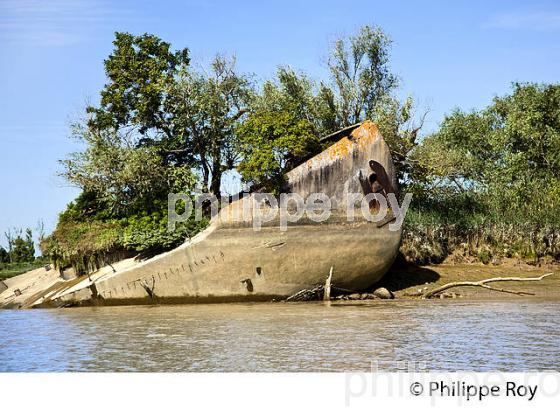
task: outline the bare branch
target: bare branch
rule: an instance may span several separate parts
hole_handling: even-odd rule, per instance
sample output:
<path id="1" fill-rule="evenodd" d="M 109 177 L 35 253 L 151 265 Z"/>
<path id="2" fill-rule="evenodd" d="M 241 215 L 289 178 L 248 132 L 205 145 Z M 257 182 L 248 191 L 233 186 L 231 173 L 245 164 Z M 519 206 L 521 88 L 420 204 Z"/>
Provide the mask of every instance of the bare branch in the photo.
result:
<path id="1" fill-rule="evenodd" d="M 512 293 L 520 295 L 532 295 L 531 293 L 523 292 L 519 292 L 496 288 L 487 285 L 488 283 L 499 282 L 522 281 L 539 281 L 554 274 L 554 272 L 535 277 L 524 278 L 522 277 L 497 277 L 486 279 L 479 281 L 463 281 L 453 282 L 443 285 L 424 294 L 422 298 L 427 299 L 448 289 L 461 286 L 482 287 L 486 289 L 508 293 Z"/>

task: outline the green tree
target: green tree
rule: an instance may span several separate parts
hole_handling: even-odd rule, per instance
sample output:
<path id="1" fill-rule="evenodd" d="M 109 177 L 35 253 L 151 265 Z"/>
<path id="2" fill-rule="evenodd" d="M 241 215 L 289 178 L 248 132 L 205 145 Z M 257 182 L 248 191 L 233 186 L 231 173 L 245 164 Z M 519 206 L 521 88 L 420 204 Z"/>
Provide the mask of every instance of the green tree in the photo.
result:
<path id="1" fill-rule="evenodd" d="M 236 150 L 237 142 L 236 128 L 249 111 L 249 104 L 254 95 L 249 77 L 236 72 L 234 58 L 228 59 L 218 55 L 213 61 L 209 72 L 188 68 L 182 70 L 178 79 L 172 86 L 168 108 L 173 116 L 173 123 L 175 128 L 184 130 L 184 136 L 177 144 L 178 149 L 167 151 L 170 155 L 177 153 L 186 153 L 196 160 L 196 167 L 201 171 L 203 189 L 208 191 L 219 197 L 222 175 L 227 171 L 233 169 L 240 156 Z"/>
<path id="2" fill-rule="evenodd" d="M 9 249 L 10 247 L 9 261 L 13 263 L 29 262 L 33 262 L 35 259 L 35 250 L 33 238 L 31 229 L 26 229 L 25 236 L 24 236 L 22 231 L 20 230 L 13 234 L 10 233 L 10 240 Z"/>
<path id="3" fill-rule="evenodd" d="M 0 264 L 9 263 L 10 259 L 9 253 L 8 252 L 4 247 L 0 246 Z"/>
<path id="4" fill-rule="evenodd" d="M 163 41 L 154 35 L 146 34 L 139 36 L 134 36 L 128 33 L 115 32 L 114 50 L 104 62 L 106 75 L 109 81 L 101 92 L 100 107 L 89 106 L 87 111 L 92 114 L 89 125 L 97 129 L 116 129 L 132 127 L 144 135 L 152 134 L 152 137 L 159 137 L 171 140 L 182 134 L 183 130 L 174 128 L 169 113 L 165 108 L 170 86 L 174 83 L 176 74 L 180 68 L 189 64 L 188 48 L 173 52 L 170 49 L 170 44 Z"/>
<path id="5" fill-rule="evenodd" d="M 177 174 L 177 170 L 166 166 L 162 158 L 154 147 L 137 146 L 131 134 L 123 134 L 112 129 L 102 130 L 82 125 L 76 124 L 73 129 L 75 137 L 86 144 L 86 149 L 81 152 L 74 153 L 61 162 L 64 168 L 62 175 L 70 182 L 85 192 L 93 195 L 98 204 L 94 209 L 105 209 L 113 216 L 122 215 L 134 209 L 144 209 L 156 200 L 165 198 L 172 183 L 177 183 L 172 176 Z M 190 189 L 188 175 L 191 170 L 183 168 L 185 176 L 184 189 Z"/>
<path id="6" fill-rule="evenodd" d="M 270 178 L 276 188 L 280 179 L 279 173 L 285 172 L 304 159 L 318 150 L 317 138 L 311 139 L 307 133 L 313 133 L 317 136 L 329 134 L 345 126 L 370 119 L 376 122 L 390 146 L 400 180 L 405 181 L 412 172 L 413 162 L 410 157 L 417 144 L 426 113 L 415 119 L 415 105 L 410 97 L 401 103 L 392 94 L 397 85 L 397 80 L 388 67 L 390 40 L 378 27 L 363 26 L 357 34 L 337 40 L 330 54 L 329 63 L 332 87 L 323 81 L 318 82 L 303 73 L 298 72 L 289 67 L 279 67 L 274 80 L 265 82 L 252 104 L 253 115 L 239 129 L 242 134 L 242 159 L 238 168 L 244 179 L 261 186 L 266 185 L 265 180 Z M 273 136 L 290 128 L 291 121 L 300 121 L 306 126 L 298 131 L 289 131 L 291 137 L 283 141 Z M 296 144 L 292 137 L 305 128 L 305 136 Z M 274 145 L 281 144 L 281 148 Z"/>
<path id="7" fill-rule="evenodd" d="M 412 176 L 417 173 L 416 168 L 418 165 L 413 156 L 414 151 L 419 142 L 419 133 L 423 127 L 428 111 L 424 111 L 417 119 L 414 114 L 419 111 L 414 106 L 414 101 L 410 96 L 402 103 L 395 98 L 387 95 L 380 100 L 371 114 L 371 118 L 378 126 L 390 148 L 398 179 L 403 184 L 408 184 Z"/>
<path id="8" fill-rule="evenodd" d="M 542 222 L 554 220 L 560 213 L 560 85 L 514 84 L 512 94 L 502 97 L 497 97 L 488 108 L 468 113 L 457 110 L 445 118 L 438 132 L 426 138 L 416 156 L 423 163 L 428 175 L 427 180 L 433 184 L 453 186 L 461 193 L 467 190 L 479 193 L 486 203 L 488 211 L 501 218 L 517 218 L 527 221 Z"/>
<path id="9" fill-rule="evenodd" d="M 393 92 L 398 85 L 397 77 L 392 74 L 389 67 L 389 55 L 391 40 L 380 28 L 366 25 L 362 27 L 357 34 L 336 40 L 329 57 L 328 64 L 338 101 L 340 121 L 341 126 L 348 126 L 360 122 L 367 118 L 372 119 L 375 110 L 382 99 Z"/>
<path id="10" fill-rule="evenodd" d="M 259 188 L 278 191 L 284 181 L 283 177 L 285 173 L 319 150 L 319 140 L 311 123 L 304 119 L 299 119 L 290 112 L 279 112 L 261 111 L 251 115 L 237 130 L 240 141 L 239 149 L 242 153 L 242 159 L 237 168 L 244 181 L 250 183 Z"/>
<path id="11" fill-rule="evenodd" d="M 310 122 L 317 134 L 327 134 L 335 131 L 340 127 L 338 108 L 334 92 L 323 81 L 318 84 L 312 79 L 303 73 L 299 73 L 289 67 L 278 67 L 276 74 L 276 78 L 263 84 L 261 93 L 254 100 L 253 111 L 261 111 L 283 113 L 288 112 L 296 118 Z"/>

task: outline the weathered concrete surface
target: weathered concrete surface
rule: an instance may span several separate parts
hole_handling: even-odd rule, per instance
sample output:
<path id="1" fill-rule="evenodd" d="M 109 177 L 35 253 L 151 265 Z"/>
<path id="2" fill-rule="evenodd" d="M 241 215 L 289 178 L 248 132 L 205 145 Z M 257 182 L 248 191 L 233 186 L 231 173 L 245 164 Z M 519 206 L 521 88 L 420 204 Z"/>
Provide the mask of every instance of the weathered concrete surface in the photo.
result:
<path id="1" fill-rule="evenodd" d="M 0 307 L 9 308 L 13 308 L 28 307 L 28 302 L 37 300 L 36 295 L 45 290 L 58 283 L 63 283 L 58 271 L 54 269 L 48 271 L 44 268 L 39 268 L 8 279 L 3 282 L 9 287 L 0 294 Z"/>
<path id="2" fill-rule="evenodd" d="M 305 198 L 312 193 L 324 193 L 334 199 L 333 214 L 326 222 L 318 223 L 305 219 L 290 224 L 285 232 L 280 230 L 278 218 L 266 224 L 258 231 L 253 231 L 251 218 L 245 222 L 235 222 L 232 216 L 254 206 L 253 197 L 248 196 L 231 204 L 220 212 L 207 229 L 177 248 L 140 263 L 130 260 L 122 261 L 120 266 L 114 265 L 115 271 L 107 267 L 89 276 L 55 283 L 42 292 L 26 299 L 25 305 L 57 306 L 88 304 L 130 304 L 252 300 L 268 300 L 287 296 L 325 281 L 333 266 L 332 286 L 351 290 L 361 290 L 372 285 L 382 277 L 394 260 L 400 243 L 401 231 L 390 231 L 388 226 L 366 221 L 358 209 L 353 222 L 346 219 L 348 193 L 364 193 L 364 182 L 372 172 L 370 161 L 375 161 L 382 166 L 392 184 L 396 188 L 395 174 L 388 147 L 374 124 L 368 122 L 353 130 L 350 135 L 343 136 L 334 144 L 287 174 L 288 190 Z M 267 204 L 262 203 L 256 206 L 267 208 Z"/>
<path id="3" fill-rule="evenodd" d="M 64 280 L 61 276 L 59 271 L 53 268 L 48 270 L 43 267 L 25 273 L 5 280 L 4 282 L 8 287 L 4 292 L 0 293 L 0 308 L 26 308 L 38 304 L 56 294 L 64 291 L 71 292 L 84 286 L 87 285 L 87 280 L 97 280 L 117 269 L 123 270 L 139 263 L 132 258 L 114 264 L 113 267 L 107 266 L 92 274 L 87 277 L 81 277 L 68 280 Z"/>

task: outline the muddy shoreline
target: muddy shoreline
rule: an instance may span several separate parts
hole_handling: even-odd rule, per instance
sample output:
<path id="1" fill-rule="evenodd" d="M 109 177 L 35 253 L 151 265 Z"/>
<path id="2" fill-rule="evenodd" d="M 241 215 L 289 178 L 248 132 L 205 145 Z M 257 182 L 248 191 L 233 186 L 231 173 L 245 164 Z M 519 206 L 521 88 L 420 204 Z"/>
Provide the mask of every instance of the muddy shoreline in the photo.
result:
<path id="1" fill-rule="evenodd" d="M 560 264 L 547 264 L 539 266 L 532 265 L 516 260 L 510 260 L 498 265 L 488 265 L 472 263 L 461 264 L 447 263 L 422 266 L 406 264 L 396 264 L 375 287 L 385 287 L 394 293 L 396 299 L 420 299 L 423 293 L 451 282 L 462 281 L 476 281 L 496 277 L 537 277 L 547 273 L 555 273 L 541 281 L 531 282 L 506 282 L 500 283 L 500 288 L 531 293 L 535 295 L 519 295 L 493 291 L 478 287 L 457 287 L 448 290 L 446 296 L 458 299 L 487 299 L 491 300 L 500 299 L 560 299 Z"/>
<path id="2" fill-rule="evenodd" d="M 527 292 L 534 295 L 519 295 L 493 291 L 478 287 L 457 287 L 445 291 L 442 296 L 438 295 L 431 299 L 462 300 L 502 300 L 506 299 L 523 300 L 560 300 L 560 264 L 546 264 L 539 266 L 531 265 L 518 260 L 509 260 L 499 265 L 488 265 L 473 263 L 446 263 L 422 266 L 397 262 L 383 278 L 373 288 L 366 292 L 358 294 L 354 294 L 355 298 L 342 300 L 336 299 L 336 293 L 331 301 L 337 303 L 363 303 L 375 301 L 384 302 L 404 300 L 420 300 L 426 292 L 451 282 L 462 281 L 479 281 L 485 279 L 497 277 L 537 277 L 547 273 L 555 273 L 541 281 L 521 282 L 501 282 L 499 287 L 507 290 Z M 32 271 L 6 281 L 18 283 L 17 287 L 25 290 L 27 286 L 37 285 L 48 288 L 52 284 L 59 283 L 58 273 L 53 270 L 38 275 Z M 7 299 L 0 304 L 4 308 L 12 308 L 31 307 L 12 299 L 17 299 L 7 291 L 3 294 L 1 299 Z M 391 301 L 372 297 L 372 293 L 379 288 L 386 288 L 395 296 Z M 221 300 L 206 299 L 189 302 L 191 303 L 217 303 Z M 260 302 L 273 302 L 263 298 Z M 179 304 L 171 301 L 164 304 Z M 236 302 L 247 302 L 247 300 L 236 300 Z M 150 304 L 161 304 L 154 301 Z M 278 297 L 275 302 L 282 301 Z"/>

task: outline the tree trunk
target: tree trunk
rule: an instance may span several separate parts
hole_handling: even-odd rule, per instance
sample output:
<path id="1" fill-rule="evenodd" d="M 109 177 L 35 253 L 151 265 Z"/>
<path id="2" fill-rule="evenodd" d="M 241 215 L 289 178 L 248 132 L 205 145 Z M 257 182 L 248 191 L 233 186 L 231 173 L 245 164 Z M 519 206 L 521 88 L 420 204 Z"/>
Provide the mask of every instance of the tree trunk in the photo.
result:
<path id="1" fill-rule="evenodd" d="M 211 181 L 210 186 L 210 193 L 211 193 L 216 196 L 216 198 L 220 199 L 221 191 L 221 171 L 217 171 L 212 173 Z"/>
<path id="2" fill-rule="evenodd" d="M 220 199 L 221 191 L 221 179 L 222 175 L 221 160 L 221 152 L 217 151 L 214 155 L 212 159 L 213 163 L 212 164 L 211 178 L 210 187 L 210 193 L 216 196 L 216 198 Z"/>
<path id="3" fill-rule="evenodd" d="M 203 178 L 202 185 L 203 192 L 207 192 L 208 190 L 209 173 L 209 168 L 205 160 L 204 159 L 201 161 L 202 169 L 202 174 Z"/>

